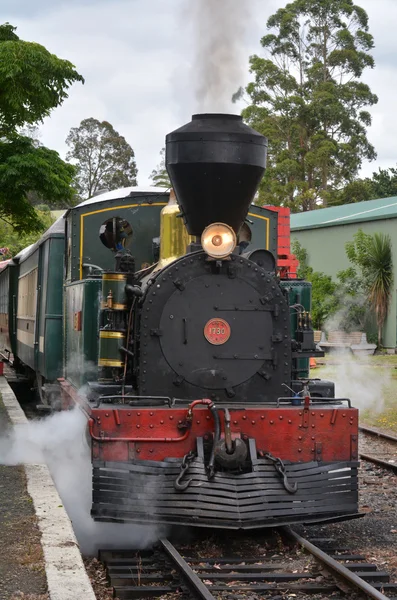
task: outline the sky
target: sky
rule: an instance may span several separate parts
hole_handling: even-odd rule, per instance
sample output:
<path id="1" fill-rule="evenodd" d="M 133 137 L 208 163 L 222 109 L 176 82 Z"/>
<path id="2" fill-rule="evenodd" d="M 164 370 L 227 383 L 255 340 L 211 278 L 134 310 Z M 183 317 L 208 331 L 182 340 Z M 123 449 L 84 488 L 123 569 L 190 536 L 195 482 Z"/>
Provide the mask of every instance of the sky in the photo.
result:
<path id="1" fill-rule="evenodd" d="M 64 159 L 67 149 L 65 140 L 71 127 L 77 127 L 82 120 L 89 117 L 109 121 L 134 149 L 138 168 L 138 182 L 140 186 L 150 185 L 149 175 L 158 163 L 166 134 L 184 124 L 201 108 L 195 93 L 198 77 L 195 29 L 196 15 L 192 7 L 200 8 L 201 1 L 208 4 L 210 0 L 0 0 L 1 22 L 9 22 L 17 27 L 17 33 L 21 39 L 38 42 L 60 57 L 70 60 L 85 79 L 85 85 L 75 84 L 69 89 L 69 98 L 46 119 L 40 129 L 40 142 L 58 151 Z M 358 4 L 368 12 L 370 29 L 375 41 L 375 69 L 365 71 L 363 79 L 379 97 L 379 103 L 370 109 L 373 119 L 368 135 L 378 154 L 376 161 L 363 164 L 362 175 L 369 176 L 380 167 L 386 168 L 397 164 L 397 128 L 396 109 L 397 83 L 397 38 L 395 26 L 397 19 L 397 0 L 356 0 Z M 269 16 L 286 4 L 286 0 L 213 0 L 214 3 L 238 2 L 246 8 L 245 27 L 238 31 L 237 59 L 241 64 L 239 82 L 230 82 L 231 92 L 250 81 L 248 61 L 250 55 L 261 53 L 260 39 L 266 32 L 266 22 Z M 242 106 L 231 105 L 228 112 L 239 112 Z M 200 40 L 206 34 L 201 29 Z"/>

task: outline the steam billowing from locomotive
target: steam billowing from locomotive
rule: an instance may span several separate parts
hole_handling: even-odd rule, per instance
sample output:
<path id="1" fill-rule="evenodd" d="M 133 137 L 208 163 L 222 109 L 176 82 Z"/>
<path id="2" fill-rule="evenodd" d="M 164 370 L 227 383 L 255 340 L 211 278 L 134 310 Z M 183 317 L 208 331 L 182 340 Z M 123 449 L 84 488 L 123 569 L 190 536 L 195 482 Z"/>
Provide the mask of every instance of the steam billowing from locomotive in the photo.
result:
<path id="1" fill-rule="evenodd" d="M 194 33 L 195 52 L 193 70 L 195 77 L 195 100 L 197 109 L 201 111 L 226 111 L 231 109 L 231 99 L 233 94 L 243 82 L 246 69 L 246 53 L 243 48 L 244 36 L 250 20 L 250 8 L 251 0 L 188 0 L 187 4 L 188 20 L 193 23 Z"/>

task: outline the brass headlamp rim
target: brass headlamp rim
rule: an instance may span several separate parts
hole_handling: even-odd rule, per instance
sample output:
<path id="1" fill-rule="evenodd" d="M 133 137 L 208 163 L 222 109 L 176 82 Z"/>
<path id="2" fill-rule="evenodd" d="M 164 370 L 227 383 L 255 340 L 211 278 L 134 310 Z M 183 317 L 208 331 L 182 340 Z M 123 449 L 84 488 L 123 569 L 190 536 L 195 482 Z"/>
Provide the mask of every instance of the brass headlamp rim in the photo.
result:
<path id="1" fill-rule="evenodd" d="M 236 247 L 237 243 L 237 237 L 235 232 L 231 226 L 225 223 L 221 222 L 215 222 L 208 225 L 203 231 L 201 235 L 201 242 L 203 249 L 209 257 L 214 258 L 212 259 L 220 260 L 228 258 L 232 253 Z M 221 255 L 215 255 L 211 253 L 205 248 L 204 241 L 204 237 L 208 232 L 212 228 L 218 227 L 220 226 L 225 227 L 232 236 L 233 240 L 233 247 L 227 252 Z"/>

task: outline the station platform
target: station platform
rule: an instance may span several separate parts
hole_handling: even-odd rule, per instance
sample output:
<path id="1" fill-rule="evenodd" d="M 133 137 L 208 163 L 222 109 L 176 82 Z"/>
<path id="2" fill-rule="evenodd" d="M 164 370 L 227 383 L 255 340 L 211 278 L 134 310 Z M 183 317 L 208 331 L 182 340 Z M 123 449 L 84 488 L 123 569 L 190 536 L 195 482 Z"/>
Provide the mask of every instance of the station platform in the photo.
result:
<path id="1" fill-rule="evenodd" d="M 95 600 L 95 595 L 88 577 L 71 523 L 62 503 L 46 465 L 29 464 L 25 465 L 12 465 L 12 460 L 9 456 L 9 448 L 12 442 L 13 427 L 28 427 L 28 421 L 5 377 L 0 375 L 0 600 L 14 600 L 21 598 L 32 600 Z"/>

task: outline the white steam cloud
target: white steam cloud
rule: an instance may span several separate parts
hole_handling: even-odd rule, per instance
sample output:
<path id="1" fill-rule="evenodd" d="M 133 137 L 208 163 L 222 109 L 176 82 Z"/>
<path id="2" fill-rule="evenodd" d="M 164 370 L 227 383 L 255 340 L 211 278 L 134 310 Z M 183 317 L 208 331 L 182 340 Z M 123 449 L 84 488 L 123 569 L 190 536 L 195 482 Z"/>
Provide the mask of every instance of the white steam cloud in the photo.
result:
<path id="1" fill-rule="evenodd" d="M 233 95 L 243 83 L 247 68 L 247 58 L 244 48 L 244 40 L 251 18 L 252 0 L 187 0 L 184 18 L 191 23 L 193 31 L 194 51 L 193 71 L 196 107 L 195 112 L 236 112 L 231 100 Z"/>
<path id="2" fill-rule="evenodd" d="M 375 413 L 379 413 L 383 411 L 385 407 L 384 395 L 392 380 L 390 369 L 380 368 L 376 370 L 369 356 L 364 356 L 356 357 L 348 352 L 341 352 L 333 351 L 328 364 L 325 368 L 321 368 L 319 373 L 315 375 L 325 379 L 329 379 L 335 383 L 335 396 L 338 398 L 347 398 L 351 400 L 352 406 L 362 411 L 368 409 Z"/>
<path id="3" fill-rule="evenodd" d="M 25 464 L 47 464 L 72 524 L 83 554 L 94 555 L 98 549 L 125 548 L 141 549 L 151 544 L 163 534 L 157 526 L 131 525 L 94 522 L 90 515 L 92 492 L 92 477 L 90 451 L 86 438 L 87 419 L 78 407 L 73 410 L 56 413 L 43 419 L 31 421 L 27 424 L 16 427 L 0 438 L 0 464 L 8 465 Z"/>

